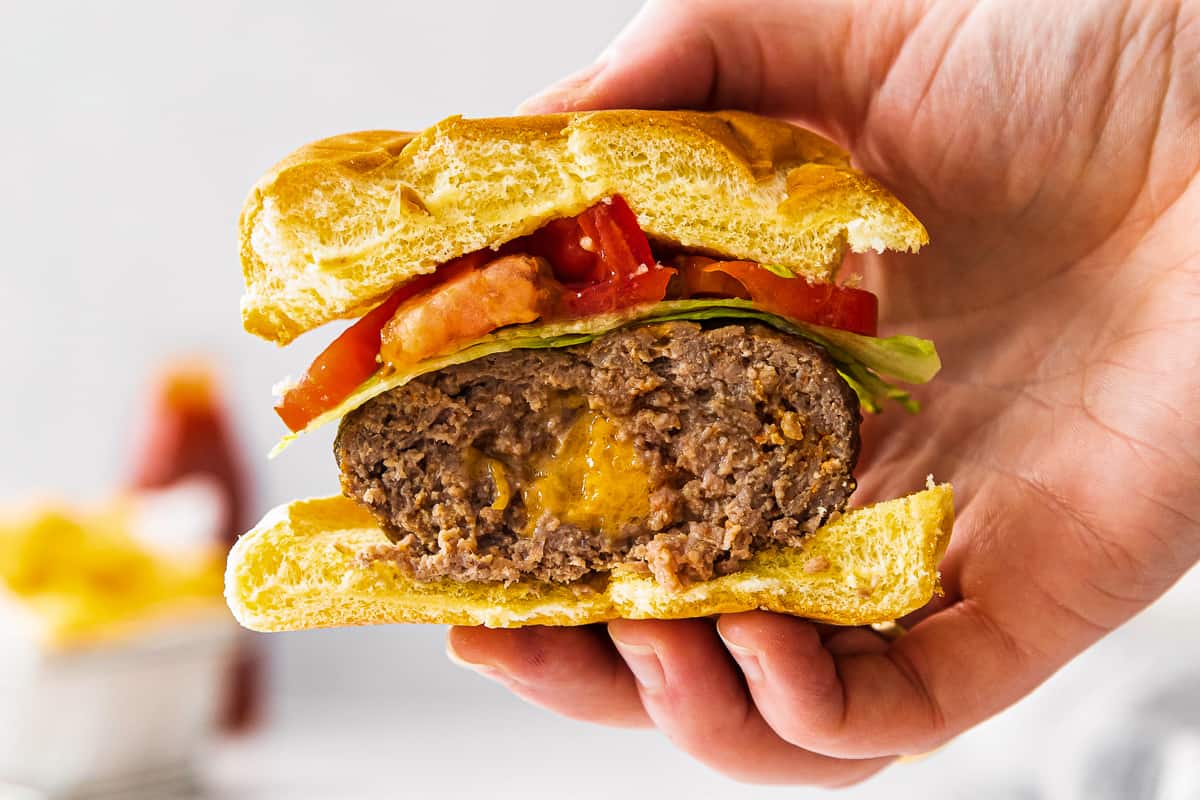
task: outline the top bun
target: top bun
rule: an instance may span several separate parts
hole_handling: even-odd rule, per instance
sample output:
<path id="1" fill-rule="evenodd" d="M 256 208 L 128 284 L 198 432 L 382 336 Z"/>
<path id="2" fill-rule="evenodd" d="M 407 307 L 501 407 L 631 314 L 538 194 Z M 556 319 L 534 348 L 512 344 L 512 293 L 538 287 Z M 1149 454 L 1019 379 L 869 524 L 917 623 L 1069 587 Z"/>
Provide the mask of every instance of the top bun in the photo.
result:
<path id="1" fill-rule="evenodd" d="M 784 265 L 815 280 L 831 280 L 846 250 L 915 250 L 928 240 L 919 221 L 885 188 L 849 167 L 848 155 L 827 140 L 790 124 L 741 112 L 630 111 L 620 110 L 473 120 L 453 116 L 418 134 L 374 131 L 336 136 L 303 147 L 275 166 L 253 188 L 240 216 L 240 251 L 247 290 L 241 305 L 246 330 L 281 345 L 328 321 L 361 316 L 398 285 L 455 257 L 531 233 L 550 219 L 573 215 L 613 193 L 625 197 L 648 236 L 683 247 L 729 257 Z"/>

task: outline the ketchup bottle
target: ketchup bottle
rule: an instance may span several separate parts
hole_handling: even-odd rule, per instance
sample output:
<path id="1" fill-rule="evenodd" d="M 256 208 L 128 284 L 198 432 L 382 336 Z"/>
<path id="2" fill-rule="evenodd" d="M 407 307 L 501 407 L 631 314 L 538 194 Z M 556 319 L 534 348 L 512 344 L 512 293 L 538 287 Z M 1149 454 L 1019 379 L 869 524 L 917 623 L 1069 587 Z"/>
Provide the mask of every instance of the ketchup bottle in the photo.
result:
<path id="1" fill-rule="evenodd" d="M 135 447 L 130 486 L 135 489 L 165 489 L 185 480 L 200 478 L 211 481 L 221 495 L 222 511 L 217 531 L 218 542 L 226 551 L 249 525 L 248 513 L 250 488 L 232 427 L 222 402 L 214 370 L 205 361 L 189 360 L 170 364 L 155 379 L 142 423 L 141 437 Z M 261 715 L 263 668 L 262 653 L 258 642 L 245 632 L 237 640 L 220 725 L 226 732 L 242 732 L 252 728 Z"/>

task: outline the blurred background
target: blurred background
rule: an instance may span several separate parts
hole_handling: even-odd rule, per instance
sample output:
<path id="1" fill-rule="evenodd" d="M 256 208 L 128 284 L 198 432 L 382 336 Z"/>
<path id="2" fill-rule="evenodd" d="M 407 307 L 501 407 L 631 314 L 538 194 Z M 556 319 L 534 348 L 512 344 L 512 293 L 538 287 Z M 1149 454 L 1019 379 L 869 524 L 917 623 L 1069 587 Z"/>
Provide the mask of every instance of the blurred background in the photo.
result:
<path id="1" fill-rule="evenodd" d="M 603 2 L 235 2 L 192 4 L 6 3 L 0 33 L 0 177 L 0 235 L 6 246 L 0 286 L 5 391 L 0 394 L 0 499 L 10 506 L 48 495 L 100 506 L 129 483 L 172 485 L 171 469 L 147 467 L 147 430 L 162 424 L 163 367 L 202 354 L 213 407 L 233 467 L 205 467 L 227 518 L 231 500 L 250 523 L 266 508 L 294 497 L 332 493 L 338 487 L 328 426 L 268 465 L 264 456 L 285 429 L 272 411 L 271 384 L 301 370 L 331 337 L 327 331 L 282 350 L 242 333 L 238 309 L 241 284 L 234 223 L 246 192 L 263 171 L 290 150 L 315 138 L 366 128 L 420 129 L 449 114 L 500 115 L 540 87 L 590 61 L 637 9 L 637 0 Z M 410 797 L 823 796 L 821 791 L 739 787 L 678 756 L 656 733 L 600 730 L 534 710 L 445 660 L 439 627 L 396 627 L 254 637 L 261 668 L 257 712 L 242 733 L 207 737 L 197 750 L 185 730 L 178 752 L 195 757 L 196 778 L 182 783 L 216 798 Z M 1200 645 L 1194 631 L 1200 576 L 1193 574 L 1160 604 L 1083 656 L 1025 702 L 924 760 L 901 765 L 842 796 L 853 798 L 1196 798 L 1196 784 L 1177 777 L 1200 763 Z M 156 736 L 135 719 L 152 695 L 161 715 L 217 713 L 197 698 L 214 692 L 204 658 L 246 645 L 206 617 L 200 634 L 174 667 L 136 678 L 130 690 L 142 705 L 119 702 L 117 672 L 147 657 L 143 641 L 72 667 L 101 677 L 75 698 L 109 697 L 106 719 L 93 720 L 104 735 L 137 750 Z M 66 747 L 57 753 L 49 709 L 13 710 L 38 677 L 29 669 L 0 673 L 0 746 L 35 748 L 65 794 L 70 771 L 87 772 Z M 117 780 L 90 788 L 93 796 L 164 797 L 176 789 Z M 160 529 L 197 528 L 193 495 L 158 515 Z M 22 645 L 42 671 L 62 654 L 32 633 Z M 175 535 L 192 543 L 221 539 L 223 521 L 211 516 L 208 530 Z M 192 697 L 191 712 L 170 705 L 180 694 Z M 37 797 L 12 787 L 0 796 Z"/>

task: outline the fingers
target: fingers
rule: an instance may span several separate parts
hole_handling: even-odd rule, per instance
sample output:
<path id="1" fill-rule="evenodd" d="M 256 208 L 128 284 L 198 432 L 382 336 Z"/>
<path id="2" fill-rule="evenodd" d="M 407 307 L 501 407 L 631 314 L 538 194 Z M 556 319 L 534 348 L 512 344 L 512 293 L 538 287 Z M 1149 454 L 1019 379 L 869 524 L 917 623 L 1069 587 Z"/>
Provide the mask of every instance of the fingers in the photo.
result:
<path id="1" fill-rule="evenodd" d="M 740 674 L 720 641 L 711 622 L 704 620 L 660 621 L 621 621 L 609 623 L 610 636 L 636 677 L 644 707 L 657 726 L 681 749 L 713 768 L 736 779 L 761 783 L 798 783 L 839 786 L 864 780 L 890 763 L 890 758 L 848 761 L 821 756 L 792 745 L 780 738 L 766 723 L 748 697 Z"/>
<path id="2" fill-rule="evenodd" d="M 497 630 L 453 628 L 449 644 L 452 656 L 499 680 L 525 699 L 570 717 L 614 725 L 656 725 L 680 748 L 722 773 L 745 781 L 837 785 L 859 782 L 885 766 L 894 755 L 930 751 L 1028 692 L 1049 674 L 1055 664 L 1027 651 L 968 599 L 921 621 L 912 632 L 891 642 L 864 629 L 838 630 L 794 618 L 761 612 L 725 615 L 715 628 L 708 620 L 612 622 L 608 628 L 619 657 L 598 628 Z"/>
<path id="3" fill-rule="evenodd" d="M 546 628 L 536 627 L 508 630 L 456 626 L 449 632 L 447 648 L 450 659 L 503 683 L 512 691 L 528 701 L 570 718 L 623 727 L 643 727 L 651 724 L 641 704 L 633 678 L 601 628 Z"/>
<path id="4" fill-rule="evenodd" d="M 822 645 L 827 651 L 835 656 L 870 653 L 880 654 L 886 652 L 889 646 L 888 640 L 884 637 L 867 628 L 847 628 L 821 637 Z"/>
<path id="5" fill-rule="evenodd" d="M 961 602 L 921 622 L 913 631 L 888 645 L 862 630 L 837 635 L 823 644 L 814 624 L 801 620 L 760 611 L 721 617 L 719 632 L 746 677 L 749 690 L 766 723 L 784 739 L 797 746 L 830 756 L 856 758 L 929 751 L 1020 697 L 1048 675 L 1050 666 L 1035 662 L 969 602 Z"/>

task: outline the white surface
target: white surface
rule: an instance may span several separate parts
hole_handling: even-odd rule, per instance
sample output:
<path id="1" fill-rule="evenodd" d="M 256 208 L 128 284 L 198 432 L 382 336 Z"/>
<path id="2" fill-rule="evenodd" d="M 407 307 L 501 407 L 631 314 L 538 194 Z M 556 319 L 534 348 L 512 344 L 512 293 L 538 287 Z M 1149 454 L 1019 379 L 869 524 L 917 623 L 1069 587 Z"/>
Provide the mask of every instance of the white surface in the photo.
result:
<path id="1" fill-rule="evenodd" d="M 0 129 L 0 233 L 5 249 L 0 288 L 5 389 L 0 398 L 0 500 L 44 488 L 93 497 L 117 481 L 141 389 L 152 365 L 176 352 L 203 349 L 221 357 L 238 421 L 253 455 L 266 453 L 282 430 L 270 408 L 272 383 L 299 371 L 326 340 L 324 333 L 282 351 L 240 332 L 235 219 L 246 191 L 265 168 L 296 145 L 353 128 L 420 128 L 450 113 L 502 114 L 540 86 L 589 61 L 639 4 L 634 0 L 584 2 L 237 2 L 8 3 L 0 27 L 0 95 L 5 123 Z M 396 628 L 312 633 L 272 638 L 275 722 L 261 737 L 220 747 L 212 760 L 211 777 L 222 795 L 237 798 L 415 797 L 490 796 L 553 797 L 667 797 L 804 797 L 819 792 L 743 788 L 717 778 L 675 753 L 655 734 L 604 731 L 537 712 L 445 661 L 437 628 Z M 1128 670 L 1132 653 L 1163 661 L 1181 652 L 1171 633 L 1130 628 L 1083 657 L 1034 698 L 923 762 L 899 767 L 845 797 L 992 798 L 1066 762 L 1051 731 L 1107 676 Z M 337 485 L 328 429 L 269 464 L 257 459 L 260 509 L 298 495 L 328 493 Z"/>

